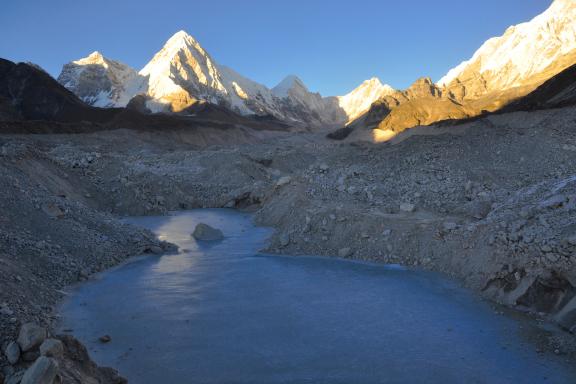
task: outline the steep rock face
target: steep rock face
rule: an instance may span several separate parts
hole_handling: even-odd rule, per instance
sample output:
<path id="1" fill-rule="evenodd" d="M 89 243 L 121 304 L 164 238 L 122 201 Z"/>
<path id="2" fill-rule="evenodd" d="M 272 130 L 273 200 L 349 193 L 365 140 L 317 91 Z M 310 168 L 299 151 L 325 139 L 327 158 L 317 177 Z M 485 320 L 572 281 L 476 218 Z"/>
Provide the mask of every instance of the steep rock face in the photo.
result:
<path id="1" fill-rule="evenodd" d="M 105 58 L 102 54 L 96 51 L 85 58 L 71 62 L 65 65 L 58 79 L 58 82 L 74 93 L 82 100 L 88 104 L 98 107 L 121 107 L 126 106 L 130 99 L 143 90 L 144 80 L 135 70 L 128 66 L 119 62 Z"/>
<path id="2" fill-rule="evenodd" d="M 348 118 L 346 112 L 338 104 L 336 98 L 324 98 L 318 93 L 310 92 L 302 80 L 293 75 L 289 75 L 271 90 L 281 109 L 286 119 L 293 121 L 304 121 L 313 126 L 340 125 L 344 124 Z"/>
<path id="3" fill-rule="evenodd" d="M 468 117 L 473 113 L 473 111 L 459 103 L 449 96 L 442 92 L 440 88 L 432 82 L 430 78 L 420 78 L 406 90 L 395 95 L 396 106 L 386 102 L 389 111 L 378 124 L 378 129 L 399 132 L 403 131 L 404 129 L 420 125 L 428 125 L 434 122 L 447 119 L 458 119 Z"/>
<path id="4" fill-rule="evenodd" d="M 473 57 L 454 68 L 438 81 L 439 85 L 455 90 L 454 96 L 459 99 L 474 99 L 494 91 L 498 92 L 516 87 L 538 84 L 569 66 L 576 60 L 576 2 L 572 0 L 555 0 L 547 10 L 528 22 L 509 27 L 502 36 L 489 39 L 476 51 Z"/>

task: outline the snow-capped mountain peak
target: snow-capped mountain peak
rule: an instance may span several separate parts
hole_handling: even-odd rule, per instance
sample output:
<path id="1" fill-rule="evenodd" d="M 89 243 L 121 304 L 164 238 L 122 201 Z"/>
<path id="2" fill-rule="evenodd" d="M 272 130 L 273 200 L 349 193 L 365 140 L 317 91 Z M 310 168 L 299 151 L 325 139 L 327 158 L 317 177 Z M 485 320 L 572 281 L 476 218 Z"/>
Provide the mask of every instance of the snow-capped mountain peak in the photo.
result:
<path id="1" fill-rule="evenodd" d="M 384 96 L 390 95 L 396 91 L 390 86 L 381 82 L 377 77 L 373 77 L 373 78 L 366 80 L 351 92 L 343 96 L 339 96 L 338 99 L 339 106 L 345 111 L 348 116 L 349 121 L 354 120 L 368 110 L 375 101 Z"/>
<path id="2" fill-rule="evenodd" d="M 81 99 L 89 104 L 99 107 L 112 107 L 125 106 L 133 96 L 142 91 L 143 80 L 134 69 L 120 62 L 108 59 L 99 52 L 95 51 L 88 56 L 71 62 L 65 65 L 58 79 L 60 83 L 73 92 Z"/>
<path id="3" fill-rule="evenodd" d="M 533 77 L 558 64 L 566 66 L 572 63 L 563 64 L 562 60 L 567 54 L 576 54 L 576 0 L 555 0 L 547 10 L 530 21 L 509 27 L 502 36 L 489 39 L 479 48 L 471 58 L 452 69 L 442 78 L 437 83 L 442 86 L 446 86 L 456 80 L 468 85 L 470 89 L 468 93 L 473 92 L 472 96 L 493 90 L 500 91 L 523 85 Z M 552 72 L 556 73 L 564 68 L 553 68 Z"/>
<path id="4" fill-rule="evenodd" d="M 102 54 L 98 51 L 94 51 L 88 56 L 84 58 L 74 61 L 73 62 L 80 65 L 97 64 L 107 65 L 106 60 Z"/>
<path id="5" fill-rule="evenodd" d="M 197 41 L 185 31 L 179 31 L 167 40 L 163 47 L 139 73 L 144 77 L 148 78 L 148 87 L 147 92 L 150 97 L 158 102 L 151 110 L 158 110 L 165 109 L 167 105 L 171 105 L 172 110 L 180 110 L 198 99 L 204 99 L 211 102 L 217 102 L 221 95 L 225 95 L 229 92 L 222 83 L 216 63 Z"/>
<path id="6" fill-rule="evenodd" d="M 272 89 L 251 80 L 216 62 L 194 37 L 184 31 L 178 31 L 170 37 L 149 62 L 138 73 L 123 64 L 106 58 L 98 50 L 87 57 L 67 64 L 59 78 L 60 82 L 90 104 L 100 106 L 125 106 L 131 98 L 139 94 L 145 94 L 147 108 L 153 112 L 171 111 L 178 112 L 200 100 L 222 105 L 242 114 L 272 115 L 279 119 L 309 125 L 343 125 L 368 109 L 372 103 L 380 97 L 393 91 L 391 87 L 384 85 L 376 78 L 368 80 L 347 96 L 322 98 L 321 94 L 310 92 L 302 80 L 294 75 L 288 76 Z"/>
<path id="7" fill-rule="evenodd" d="M 205 51 L 201 45 L 189 34 L 182 30 L 177 32 L 168 39 L 159 53 L 163 52 L 167 56 L 173 55 L 182 50 L 198 51 L 199 54 L 204 56 L 207 55 Z"/>
<path id="8" fill-rule="evenodd" d="M 278 97 L 288 97 L 290 90 L 298 88 L 303 89 L 307 91 L 307 88 L 301 79 L 295 75 L 289 75 L 284 78 L 281 82 L 272 89 L 273 94 Z"/>

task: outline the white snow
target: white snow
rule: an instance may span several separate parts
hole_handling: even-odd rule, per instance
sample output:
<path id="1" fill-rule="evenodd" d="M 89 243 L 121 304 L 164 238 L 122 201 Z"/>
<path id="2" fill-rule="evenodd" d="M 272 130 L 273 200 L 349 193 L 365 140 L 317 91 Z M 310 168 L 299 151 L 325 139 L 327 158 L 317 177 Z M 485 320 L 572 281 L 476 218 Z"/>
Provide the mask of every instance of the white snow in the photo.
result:
<path id="1" fill-rule="evenodd" d="M 438 81 L 438 85 L 447 85 L 459 76 L 472 65 L 480 64 L 480 74 L 490 71 L 506 73 L 505 77 L 499 80 L 498 86 L 501 90 L 520 85 L 523 80 L 542 71 L 560 57 L 576 49 L 576 0 L 555 0 L 548 9 L 528 22 L 509 27 L 502 36 L 489 39 L 476 51 L 472 58 L 452 69 L 442 78 Z"/>
<path id="2" fill-rule="evenodd" d="M 272 93 L 277 97 L 284 98 L 289 96 L 289 91 L 300 84 L 303 84 L 301 80 L 297 76 L 293 75 L 289 75 L 284 78 L 281 82 L 272 89 Z"/>
<path id="3" fill-rule="evenodd" d="M 106 58 L 99 52 L 94 52 L 87 57 L 67 64 L 58 80 L 90 104 L 103 107 L 124 106 L 137 94 L 145 93 L 149 98 L 147 105 L 152 112 L 160 112 L 168 109 L 173 101 L 203 100 L 215 103 L 225 102 L 233 110 L 242 114 L 269 114 L 281 119 L 306 122 L 305 119 L 310 116 L 330 124 L 343 124 L 358 116 L 368 109 L 374 100 L 393 91 L 391 87 L 384 85 L 376 78 L 366 81 L 348 95 L 337 97 L 337 105 L 333 103 L 334 98 L 323 98 L 320 94 L 309 92 L 304 83 L 295 75 L 288 76 L 275 87 L 270 89 L 239 74 L 230 68 L 218 65 L 197 41 L 183 30 L 173 35 L 139 73 L 124 64 Z M 342 119 L 342 111 L 347 115 L 347 119 Z M 94 77 L 100 80 L 94 84 Z"/>
<path id="4" fill-rule="evenodd" d="M 365 81 L 359 86 L 345 96 L 338 96 L 338 104 L 346 113 L 348 117 L 348 122 L 352 121 L 367 111 L 375 101 L 384 96 L 390 95 L 396 91 L 390 86 L 386 84 L 382 84 L 378 78 L 375 77 Z"/>
<path id="5" fill-rule="evenodd" d="M 99 107 L 122 107 L 126 105 L 132 97 L 142 91 L 143 84 L 143 80 L 134 69 L 124 64 L 113 60 L 107 59 L 99 52 L 95 51 L 87 57 L 72 62 L 65 65 L 62 72 L 57 80 L 70 90 L 74 92 L 82 99 L 89 104 Z M 84 82 L 84 78 L 89 79 L 93 88 L 86 90 L 84 85 L 79 83 Z"/>

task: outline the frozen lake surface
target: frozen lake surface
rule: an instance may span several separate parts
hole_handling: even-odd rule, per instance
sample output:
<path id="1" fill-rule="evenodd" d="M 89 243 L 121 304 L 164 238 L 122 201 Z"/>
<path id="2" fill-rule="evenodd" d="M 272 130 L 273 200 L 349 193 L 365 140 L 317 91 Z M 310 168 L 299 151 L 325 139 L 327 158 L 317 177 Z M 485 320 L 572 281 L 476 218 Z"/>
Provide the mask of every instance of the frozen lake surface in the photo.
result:
<path id="1" fill-rule="evenodd" d="M 271 233 L 270 229 L 254 227 L 248 214 L 215 209 L 180 212 L 170 216 L 131 218 L 128 222 L 151 229 L 163 239 L 180 245 L 180 254 L 144 257 L 103 274 L 97 279 L 80 285 L 62 307 L 62 329 L 73 329 L 72 333 L 87 345 L 93 358 L 100 364 L 115 367 L 133 383 L 343 383 L 524 383 L 574 383 L 573 372 L 561 357 L 542 355 L 523 336 L 525 323 L 495 313 L 489 305 L 455 283 L 439 275 L 396 267 L 316 257 L 282 257 L 258 254 Z M 189 235 L 200 221 L 220 228 L 226 236 L 224 240 L 213 244 L 199 244 Z M 106 334 L 112 337 L 111 343 L 101 344 L 97 338 Z"/>

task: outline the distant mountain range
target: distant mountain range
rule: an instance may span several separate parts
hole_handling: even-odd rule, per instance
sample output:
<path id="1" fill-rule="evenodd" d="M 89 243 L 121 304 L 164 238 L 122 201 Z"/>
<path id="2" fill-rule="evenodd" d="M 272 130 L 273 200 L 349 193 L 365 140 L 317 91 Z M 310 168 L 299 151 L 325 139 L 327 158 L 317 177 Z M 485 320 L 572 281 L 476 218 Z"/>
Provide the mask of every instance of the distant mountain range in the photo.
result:
<path id="1" fill-rule="evenodd" d="M 297 76 L 288 76 L 274 88 L 270 89 L 237 73 L 233 69 L 217 64 L 195 39 L 182 30 L 173 35 L 145 67 L 138 72 L 126 65 L 95 52 L 85 58 L 71 62 L 65 65 L 58 79 L 60 83 L 90 105 L 101 107 L 124 107 L 137 95 L 144 96 L 146 108 L 151 112 L 173 112 L 186 113 L 186 109 L 201 100 L 223 106 L 241 115 L 269 115 L 284 121 L 315 126 L 337 126 L 345 124 L 360 115 L 377 99 L 394 91 L 391 87 L 380 83 L 379 79 L 370 79 L 349 94 L 341 97 L 323 97 L 319 94 L 310 92 L 302 81 Z"/>
<path id="2" fill-rule="evenodd" d="M 84 58 L 66 64 L 56 82 L 46 73 L 31 65 L 0 61 L 0 82 L 7 92 L 0 92 L 0 120 L 21 119 L 43 119 L 57 121 L 75 121 L 82 118 L 88 121 L 109 121 L 111 116 L 117 116 L 119 110 L 132 121 L 136 113 L 140 122 L 144 116 L 159 113 L 184 117 L 205 113 L 231 121 L 265 121 L 309 128 L 345 128 L 333 137 L 342 138 L 357 129 L 374 129 L 396 132 L 418 125 L 427 125 L 444 120 L 468 118 L 487 112 L 499 110 L 507 105 L 526 108 L 536 108 L 572 104 L 574 96 L 572 72 L 565 70 L 576 63 L 576 0 L 555 0 L 547 10 L 532 20 L 507 29 L 503 36 L 490 39 L 468 60 L 451 70 L 435 84 L 430 78 L 421 78 L 406 90 L 396 90 L 374 78 L 367 80 L 347 95 L 327 97 L 309 91 L 297 76 L 289 76 L 272 89 L 246 78 L 229 68 L 216 63 L 195 39 L 182 30 L 174 35 L 140 72 L 95 52 Z M 546 91 L 533 92 L 546 81 Z M 523 99 L 530 93 L 531 101 Z"/>

